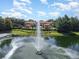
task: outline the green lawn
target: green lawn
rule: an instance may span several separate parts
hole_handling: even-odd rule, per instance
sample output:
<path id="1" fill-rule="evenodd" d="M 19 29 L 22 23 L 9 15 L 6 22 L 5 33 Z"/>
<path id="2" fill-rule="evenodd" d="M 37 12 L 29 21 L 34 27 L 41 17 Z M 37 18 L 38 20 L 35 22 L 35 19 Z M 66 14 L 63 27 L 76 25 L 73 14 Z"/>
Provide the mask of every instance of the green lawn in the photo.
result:
<path id="1" fill-rule="evenodd" d="M 29 35 L 35 36 L 36 35 L 36 31 L 34 30 L 27 30 L 17 29 L 13 29 L 11 33 L 13 34 L 11 35 L 18 36 L 31 36 Z M 63 36 L 63 34 L 59 33 L 56 31 L 43 31 L 41 32 L 42 36 Z"/>
<path id="2" fill-rule="evenodd" d="M 31 30 L 27 30 L 17 29 L 13 29 L 12 32 L 11 32 L 13 36 L 30 36 L 30 35 L 34 36 L 35 35 L 35 31 Z"/>
<path id="3" fill-rule="evenodd" d="M 36 35 L 36 31 L 34 30 L 27 30 L 17 29 L 13 29 L 11 33 L 13 34 L 11 35 L 18 36 L 31 36 L 29 35 L 34 36 Z M 58 36 L 63 37 L 63 36 L 66 37 L 73 37 L 71 36 L 75 37 L 73 36 L 79 36 L 79 32 L 73 32 L 74 35 L 65 35 L 61 33 L 59 33 L 56 31 L 43 31 L 41 32 L 42 36 L 47 36 L 56 37 L 60 37 Z"/>
<path id="4" fill-rule="evenodd" d="M 74 34 L 79 35 L 79 32 L 73 32 Z"/>
<path id="5" fill-rule="evenodd" d="M 43 36 L 49 36 L 53 37 L 58 36 L 63 36 L 63 34 L 61 33 L 56 32 L 58 31 L 43 31 L 42 34 L 43 32 Z"/>

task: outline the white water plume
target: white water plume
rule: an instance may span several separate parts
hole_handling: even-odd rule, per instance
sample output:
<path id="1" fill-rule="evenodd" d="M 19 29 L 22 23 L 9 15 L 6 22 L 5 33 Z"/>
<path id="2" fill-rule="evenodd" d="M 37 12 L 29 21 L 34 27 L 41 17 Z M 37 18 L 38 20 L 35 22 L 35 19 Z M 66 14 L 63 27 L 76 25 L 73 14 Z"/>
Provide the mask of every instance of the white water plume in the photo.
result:
<path id="1" fill-rule="evenodd" d="M 10 58 L 16 50 L 18 47 L 13 47 L 15 48 L 11 48 L 13 49 L 9 52 L 8 53 L 4 58 L 1 59 L 10 59 Z"/>
<path id="2" fill-rule="evenodd" d="M 13 39 L 13 41 L 11 43 L 12 47 L 13 47 L 4 58 L 1 59 L 10 59 L 11 57 L 18 48 L 24 44 L 22 42 L 18 42 L 23 39 L 17 38 Z M 18 39 L 19 39 L 19 40 L 18 41 Z"/>
<path id="3" fill-rule="evenodd" d="M 41 30 L 40 21 L 38 19 L 37 23 L 37 27 L 36 28 L 37 32 L 37 36 L 36 36 L 34 45 L 37 50 L 38 51 L 39 51 L 45 47 L 46 46 L 47 46 L 46 42 L 45 42 L 43 37 L 41 35 Z"/>

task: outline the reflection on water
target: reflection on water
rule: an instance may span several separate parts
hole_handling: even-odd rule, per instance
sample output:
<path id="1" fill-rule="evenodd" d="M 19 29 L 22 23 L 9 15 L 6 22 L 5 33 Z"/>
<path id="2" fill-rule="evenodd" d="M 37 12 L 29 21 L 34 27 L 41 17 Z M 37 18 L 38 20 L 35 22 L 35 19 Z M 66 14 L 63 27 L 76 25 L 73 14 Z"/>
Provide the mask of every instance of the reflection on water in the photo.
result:
<path id="1" fill-rule="evenodd" d="M 46 58 L 49 59 L 53 59 L 51 58 L 58 59 L 56 58 L 63 59 L 70 59 L 70 57 L 73 59 L 75 59 L 74 57 L 72 56 L 78 57 L 78 58 L 75 58 L 78 59 L 79 59 L 79 58 L 77 55 L 78 54 L 79 55 L 78 51 L 79 53 L 79 39 L 73 40 L 75 39 L 63 39 L 60 37 L 53 38 L 49 37 L 45 37 L 45 39 L 44 37 L 45 41 L 49 43 L 49 47 L 45 49 L 42 50 L 43 53 L 40 58 L 39 56 L 37 56 L 35 55 L 36 51 L 34 47 L 33 48 L 33 44 L 28 43 L 30 42 L 34 42 L 33 38 L 34 40 L 34 37 L 13 37 L 16 39 L 14 39 L 11 41 L 15 40 L 16 40 L 16 43 L 20 42 L 24 42 L 24 45 L 18 49 L 16 51 L 12 57 L 12 59 L 24 59 L 22 58 L 26 59 L 26 57 L 29 58 L 35 59 L 34 58 L 42 59 L 41 57 L 43 57 L 46 59 Z M 0 58 L 4 57 L 6 54 L 7 53 L 12 49 L 12 47 L 10 43 L 12 42 L 10 41 L 12 40 L 8 40 L 8 42 L 4 41 L 3 41 L 1 46 L 0 49 Z M 31 57 L 27 56 L 30 55 L 31 55 Z M 51 46 L 52 44 L 52 48 Z M 18 57 L 15 57 L 16 56 Z"/>
<path id="2" fill-rule="evenodd" d="M 4 57 L 11 49 L 12 48 L 9 44 L 8 47 L 6 44 L 4 47 L 0 48 L 0 58 Z"/>
<path id="3" fill-rule="evenodd" d="M 68 48 L 78 51 L 79 51 L 79 39 L 76 38 L 74 39 L 75 38 L 65 39 L 65 37 L 63 38 L 64 37 L 60 38 L 62 37 L 57 37 L 55 38 L 56 42 L 56 45 L 61 47 Z"/>
<path id="4" fill-rule="evenodd" d="M 79 52 L 79 44 L 77 43 L 68 47 Z"/>

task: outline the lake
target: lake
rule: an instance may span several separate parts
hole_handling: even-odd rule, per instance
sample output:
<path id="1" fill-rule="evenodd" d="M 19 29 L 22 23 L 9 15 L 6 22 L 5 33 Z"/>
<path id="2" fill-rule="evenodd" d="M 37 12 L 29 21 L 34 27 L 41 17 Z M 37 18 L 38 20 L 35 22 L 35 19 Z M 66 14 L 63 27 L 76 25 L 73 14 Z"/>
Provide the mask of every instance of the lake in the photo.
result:
<path id="1" fill-rule="evenodd" d="M 75 39 L 59 39 L 59 36 L 58 38 L 50 37 L 43 37 L 44 41 L 48 44 L 43 46 L 45 48 L 41 49 L 42 54 L 41 55 L 37 55 L 36 53 L 37 51 L 34 45 L 32 44 L 35 43 L 35 37 L 30 36 L 28 37 L 13 37 L 9 39 L 2 41 L 0 47 L 0 59 L 2 58 L 3 59 L 8 59 L 6 58 L 13 59 L 54 59 L 52 58 L 57 59 L 79 59 L 79 39 L 73 40 Z M 20 47 L 17 47 L 17 48 L 13 50 L 13 54 L 10 53 L 12 53 L 11 50 L 16 47 L 11 45 L 15 45 L 16 44 L 16 45 Z M 10 57 L 8 56 L 7 58 L 7 55 L 12 55 Z M 16 42 L 13 44 L 11 43 Z M 41 46 L 43 45 L 41 44 L 40 44 Z"/>

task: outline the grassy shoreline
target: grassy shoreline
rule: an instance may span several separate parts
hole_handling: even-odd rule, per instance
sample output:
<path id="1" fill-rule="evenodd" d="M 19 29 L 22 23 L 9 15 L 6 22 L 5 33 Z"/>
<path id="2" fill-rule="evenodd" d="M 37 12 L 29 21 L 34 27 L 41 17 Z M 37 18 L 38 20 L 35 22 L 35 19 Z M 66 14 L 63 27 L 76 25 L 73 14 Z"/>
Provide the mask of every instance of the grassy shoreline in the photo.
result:
<path id="1" fill-rule="evenodd" d="M 15 36 L 36 36 L 36 31 L 34 30 L 27 30 L 17 29 L 13 29 L 11 32 L 12 35 Z M 62 34 L 57 32 L 58 31 L 42 31 L 41 34 L 43 36 L 62 36 Z"/>
<path id="2" fill-rule="evenodd" d="M 73 34 L 67 35 L 61 34 L 63 33 L 59 33 L 56 31 L 42 31 L 42 33 L 41 33 L 43 37 L 51 37 L 56 39 L 54 40 L 57 40 L 60 45 L 60 46 L 65 47 L 69 46 L 67 45 L 72 45 L 72 43 L 75 44 L 75 43 L 79 43 L 79 32 L 73 32 Z M 27 36 L 25 37 L 30 36 L 36 36 L 36 31 L 32 30 L 27 30 L 17 29 L 13 29 L 11 33 L 13 37 L 14 36 L 18 37 L 16 36 L 21 37 Z M 1 47 L 5 45 L 6 44 L 8 44 L 12 41 L 10 40 L 11 41 L 8 40 L 6 41 L 4 41 L 0 46 Z M 71 41 L 72 41 L 72 42 L 71 43 Z"/>
<path id="3" fill-rule="evenodd" d="M 35 30 L 23 30 L 23 29 L 14 29 L 11 32 L 12 35 L 14 35 L 14 36 L 36 36 L 36 31 Z M 79 32 L 72 32 L 73 34 L 65 35 L 56 31 L 43 31 L 41 32 L 42 36 L 51 36 L 51 37 L 56 37 L 56 36 L 72 36 L 73 35 L 73 36 L 79 36 Z M 73 34 L 74 34 L 74 35 Z"/>

